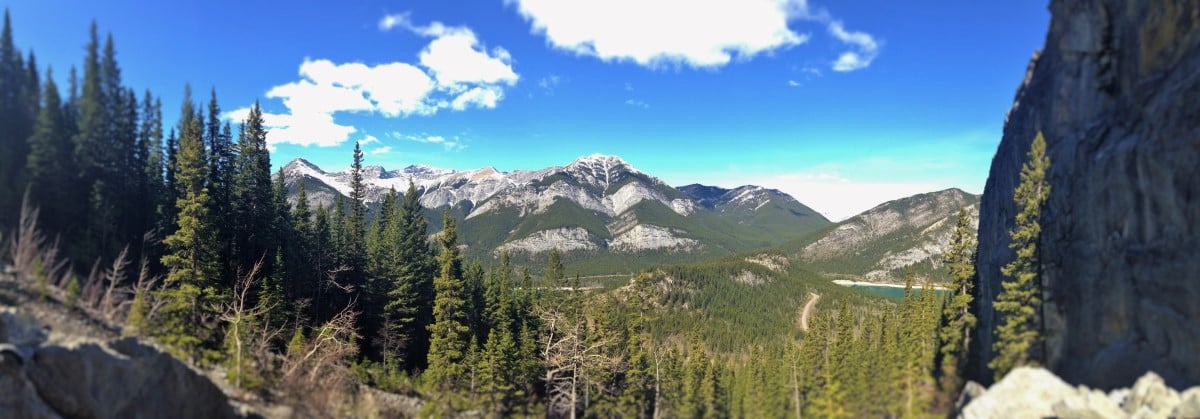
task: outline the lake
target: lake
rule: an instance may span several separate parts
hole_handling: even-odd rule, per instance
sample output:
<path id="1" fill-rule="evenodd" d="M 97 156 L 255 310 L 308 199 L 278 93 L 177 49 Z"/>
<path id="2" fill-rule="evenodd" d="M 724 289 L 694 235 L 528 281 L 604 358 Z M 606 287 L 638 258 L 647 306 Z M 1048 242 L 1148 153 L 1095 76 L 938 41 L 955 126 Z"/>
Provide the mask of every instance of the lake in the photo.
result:
<path id="1" fill-rule="evenodd" d="M 853 284 L 854 285 L 847 285 L 852 288 L 863 290 L 871 293 L 894 299 L 902 299 L 904 295 L 904 288 L 900 287 L 888 286 Z M 932 290 L 937 294 L 938 298 L 951 291 L 945 289 L 936 289 Z M 921 293 L 921 288 L 914 286 L 914 292 Z"/>

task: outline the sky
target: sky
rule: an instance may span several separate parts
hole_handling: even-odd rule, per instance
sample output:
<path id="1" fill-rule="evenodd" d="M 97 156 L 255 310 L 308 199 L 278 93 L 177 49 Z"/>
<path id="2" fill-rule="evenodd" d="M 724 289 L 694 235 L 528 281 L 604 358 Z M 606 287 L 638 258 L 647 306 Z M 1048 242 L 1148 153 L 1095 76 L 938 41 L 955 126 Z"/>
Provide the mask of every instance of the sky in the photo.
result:
<path id="1" fill-rule="evenodd" d="M 1042 46 L 1049 18 L 1045 1 L 723 0 L 468 0 L 268 1 L 19 0 L 7 2 L 18 48 L 34 51 L 41 66 L 50 65 L 62 87 L 69 67 L 81 65 L 91 22 L 113 37 L 125 84 L 139 90 L 148 89 L 163 100 L 167 124 L 177 120 L 185 85 L 191 84 L 194 99 L 206 102 L 214 88 L 226 119 L 238 123 L 257 100 L 266 115 L 274 166 L 302 157 L 330 171 L 348 168 L 356 141 L 366 153 L 365 164 L 394 169 L 417 163 L 460 170 L 491 166 L 503 171 L 565 165 L 578 157 L 597 153 L 621 156 L 633 166 L 674 186 L 696 183 L 728 187 L 753 184 L 782 190 L 832 219 L 841 220 L 888 200 L 951 187 L 981 194 L 1007 112 L 1033 52 Z"/>

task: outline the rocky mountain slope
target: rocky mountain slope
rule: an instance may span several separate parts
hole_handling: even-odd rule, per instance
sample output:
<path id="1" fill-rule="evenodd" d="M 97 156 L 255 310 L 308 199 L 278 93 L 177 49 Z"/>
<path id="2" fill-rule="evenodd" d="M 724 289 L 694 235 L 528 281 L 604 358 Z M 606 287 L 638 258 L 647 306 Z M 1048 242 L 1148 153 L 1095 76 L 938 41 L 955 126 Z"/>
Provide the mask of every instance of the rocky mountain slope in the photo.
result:
<path id="1" fill-rule="evenodd" d="M 960 209 L 966 208 L 973 219 L 978 217 L 978 197 L 957 189 L 948 189 L 941 191 L 921 194 L 884 203 L 803 240 L 788 244 L 785 249 L 810 269 L 830 274 L 850 276 L 858 279 L 875 282 L 899 282 L 906 268 L 911 268 L 916 275 L 929 277 L 936 282 L 944 279 L 945 274 L 941 264 L 942 255 L 949 249 L 949 241 Z"/>
<path id="2" fill-rule="evenodd" d="M 993 337 L 989 332 L 999 323 L 991 305 L 1001 288 L 1000 268 L 1014 257 L 1008 245 L 1015 212 L 1012 194 L 1028 149 L 1037 132 L 1043 132 L 1051 165 L 1047 177 L 1052 189 L 1041 219 L 1041 248 L 1047 366 L 1067 382 L 1108 389 L 1131 382 L 1148 370 L 1158 372 L 1171 387 L 1200 385 L 1200 230 L 1200 37 L 1200 1 L 1055 0 L 1049 3 L 1052 17 L 1044 49 L 1032 59 L 1009 114 L 980 205 L 978 269 L 981 358 L 975 365 L 977 376 L 985 379 Z"/>
<path id="3" fill-rule="evenodd" d="M 752 248 L 775 245 L 802 236 L 830 224 L 823 216 L 779 191 L 749 185 L 732 190 L 691 185 L 678 190 L 630 165 L 619 157 L 594 155 L 582 157 L 567 165 L 529 171 L 500 172 L 492 168 L 462 171 L 417 166 L 391 171 L 375 166 L 365 168 L 364 179 L 368 186 L 367 201 L 376 203 L 392 188 L 402 193 L 411 181 L 422 194 L 420 200 L 433 221 L 440 221 L 440 212 L 447 208 L 462 221 L 461 228 L 470 250 L 480 254 L 492 254 L 503 248 L 516 255 L 536 256 L 556 248 L 569 254 L 661 254 L 722 255 Z M 327 172 L 300 158 L 284 166 L 285 181 L 294 199 L 302 181 L 312 205 L 331 205 L 336 197 L 349 194 L 349 172 Z M 701 189 L 720 193 L 713 196 L 690 193 Z"/>

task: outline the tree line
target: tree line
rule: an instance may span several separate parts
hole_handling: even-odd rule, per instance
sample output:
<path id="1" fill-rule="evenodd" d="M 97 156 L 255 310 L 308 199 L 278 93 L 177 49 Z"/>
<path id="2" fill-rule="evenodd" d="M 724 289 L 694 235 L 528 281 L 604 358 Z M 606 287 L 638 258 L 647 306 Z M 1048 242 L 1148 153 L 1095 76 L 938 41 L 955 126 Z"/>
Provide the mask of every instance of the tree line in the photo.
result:
<path id="1" fill-rule="evenodd" d="M 351 194 L 329 206 L 310 207 L 302 178 L 293 202 L 282 170 L 273 176 L 262 111 L 257 102 L 238 125 L 223 120 L 215 88 L 203 106 L 186 85 L 178 123 L 165 127 L 159 98 L 124 86 L 111 34 L 102 42 L 93 23 L 80 75 L 72 67 L 64 99 L 50 69 L 39 70 L 34 54 L 23 55 L 14 44 L 6 10 L 0 50 L 0 224 L 17 228 L 10 245 L 18 248 L 32 215 L 51 244 L 35 246 L 44 253 L 21 258 L 42 285 L 52 276 L 69 299 L 106 281 L 110 291 L 90 300 L 120 308 L 125 333 L 151 337 L 178 356 L 202 366 L 223 365 L 235 386 L 269 396 L 268 389 L 288 387 L 301 399 L 359 382 L 387 390 L 420 393 L 430 416 L 474 409 L 492 415 L 648 417 L 911 416 L 950 411 L 972 345 L 974 245 L 966 212 L 960 212 L 947 260 L 954 292 L 942 300 L 928 289 L 918 292 L 910 274 L 902 301 L 866 304 L 824 303 L 805 334 L 786 333 L 774 340 L 755 335 L 742 351 L 716 350 L 696 326 L 683 343 L 669 344 L 658 317 L 693 298 L 677 288 L 661 289 L 653 274 L 641 274 L 614 292 L 588 293 L 568 277 L 557 252 L 550 252 L 542 278 L 535 279 L 501 252 L 498 262 L 469 260 L 463 256 L 456 219 L 445 211 L 440 230 L 431 232 L 415 186 L 388 193 L 376 212 L 368 215 L 361 149 L 357 145 L 351 157 Z M 1026 213 L 1013 237 L 1020 259 L 1004 272 L 1020 281 L 1006 287 L 997 308 L 1008 315 L 995 366 L 999 375 L 1014 365 L 1031 363 L 1040 319 L 1017 316 L 1037 311 L 1036 269 L 1037 211 L 1049 190 L 1038 186 L 1048 161 L 1031 160 L 1029 185 L 1016 194 Z M 669 273 L 711 283 L 728 276 L 718 269 L 699 273 L 676 268 Z M 67 260 L 95 263 L 75 266 L 54 262 L 51 249 Z M 317 372 L 342 371 L 342 379 L 314 378 Z M 140 261 L 138 269 L 124 269 L 127 260 Z M 109 297 L 119 287 L 129 292 Z"/>

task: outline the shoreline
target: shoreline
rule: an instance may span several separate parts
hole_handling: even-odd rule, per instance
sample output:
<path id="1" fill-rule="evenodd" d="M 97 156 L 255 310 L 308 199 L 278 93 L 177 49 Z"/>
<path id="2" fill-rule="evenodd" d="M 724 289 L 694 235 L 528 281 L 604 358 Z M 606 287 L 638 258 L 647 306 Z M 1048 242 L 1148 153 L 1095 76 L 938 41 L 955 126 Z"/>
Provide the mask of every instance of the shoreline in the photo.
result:
<path id="1" fill-rule="evenodd" d="M 874 286 L 894 288 L 904 288 L 904 284 L 881 283 L 847 280 L 842 280 L 832 280 L 832 282 L 838 285 L 851 287 L 856 286 Z M 950 289 L 940 285 L 931 284 L 933 290 L 950 291 Z M 921 285 L 917 284 L 913 284 L 913 289 L 921 289 Z"/>

